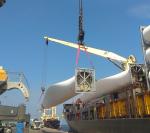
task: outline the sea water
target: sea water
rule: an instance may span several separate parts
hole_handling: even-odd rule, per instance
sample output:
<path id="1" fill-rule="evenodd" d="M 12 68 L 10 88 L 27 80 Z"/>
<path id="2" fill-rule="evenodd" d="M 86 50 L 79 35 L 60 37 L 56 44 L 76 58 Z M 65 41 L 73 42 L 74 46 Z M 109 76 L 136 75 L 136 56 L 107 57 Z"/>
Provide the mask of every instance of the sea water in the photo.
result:
<path id="1" fill-rule="evenodd" d="M 67 132 L 71 129 L 69 127 L 66 123 L 66 125 L 61 125 L 61 130 Z"/>

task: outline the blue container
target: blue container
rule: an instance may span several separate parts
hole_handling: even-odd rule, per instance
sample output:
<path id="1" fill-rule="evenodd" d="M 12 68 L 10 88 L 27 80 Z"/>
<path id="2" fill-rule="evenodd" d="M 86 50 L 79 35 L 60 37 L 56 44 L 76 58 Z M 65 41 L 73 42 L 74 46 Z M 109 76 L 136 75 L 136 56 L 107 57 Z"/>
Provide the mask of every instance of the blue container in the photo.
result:
<path id="1" fill-rule="evenodd" d="M 24 123 L 20 122 L 18 122 L 16 126 L 16 133 L 23 133 L 24 127 Z"/>

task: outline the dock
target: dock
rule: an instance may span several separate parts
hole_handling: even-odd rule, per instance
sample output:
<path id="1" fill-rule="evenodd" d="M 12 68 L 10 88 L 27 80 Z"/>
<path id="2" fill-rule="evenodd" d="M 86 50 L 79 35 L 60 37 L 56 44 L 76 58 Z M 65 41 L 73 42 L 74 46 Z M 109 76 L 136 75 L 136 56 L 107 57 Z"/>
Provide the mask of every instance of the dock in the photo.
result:
<path id="1" fill-rule="evenodd" d="M 49 128 L 45 128 L 41 129 L 42 133 L 67 133 L 69 132 L 65 132 L 60 130 Z"/>
<path id="2" fill-rule="evenodd" d="M 60 130 L 49 128 L 43 128 L 40 130 L 31 130 L 31 128 L 29 133 L 67 133 L 69 132 L 65 132 Z"/>

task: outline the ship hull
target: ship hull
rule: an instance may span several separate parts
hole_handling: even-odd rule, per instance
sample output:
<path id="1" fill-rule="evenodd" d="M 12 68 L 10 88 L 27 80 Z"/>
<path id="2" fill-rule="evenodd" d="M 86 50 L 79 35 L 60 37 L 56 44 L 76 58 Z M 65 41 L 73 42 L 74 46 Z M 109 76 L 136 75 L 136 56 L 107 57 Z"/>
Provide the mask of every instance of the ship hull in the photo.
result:
<path id="1" fill-rule="evenodd" d="M 68 121 L 68 123 L 70 127 L 73 132 L 74 133 L 149 133 L 150 131 L 150 119 L 144 118 L 139 119 L 135 119 L 131 118 L 133 119 L 116 119 L 98 120 L 82 120 Z"/>

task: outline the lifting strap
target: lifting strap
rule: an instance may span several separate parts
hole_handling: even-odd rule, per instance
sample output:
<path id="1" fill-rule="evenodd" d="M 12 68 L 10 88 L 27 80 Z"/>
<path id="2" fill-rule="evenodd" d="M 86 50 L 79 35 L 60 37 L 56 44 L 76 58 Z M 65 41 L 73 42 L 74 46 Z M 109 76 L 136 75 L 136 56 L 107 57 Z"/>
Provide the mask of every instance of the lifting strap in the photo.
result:
<path id="1" fill-rule="evenodd" d="M 76 57 L 76 68 L 78 65 L 80 54 L 80 49 L 81 47 L 84 48 L 84 52 L 85 52 L 89 62 L 92 68 L 94 69 L 94 66 L 92 60 L 91 61 L 90 56 L 86 49 L 86 47 L 82 45 L 78 44 L 79 48 L 78 46 Z"/>

